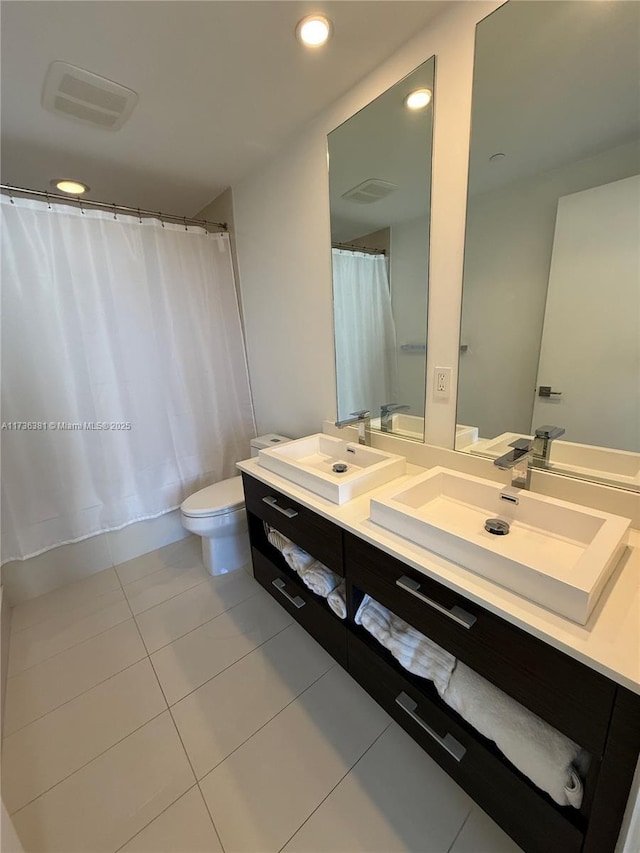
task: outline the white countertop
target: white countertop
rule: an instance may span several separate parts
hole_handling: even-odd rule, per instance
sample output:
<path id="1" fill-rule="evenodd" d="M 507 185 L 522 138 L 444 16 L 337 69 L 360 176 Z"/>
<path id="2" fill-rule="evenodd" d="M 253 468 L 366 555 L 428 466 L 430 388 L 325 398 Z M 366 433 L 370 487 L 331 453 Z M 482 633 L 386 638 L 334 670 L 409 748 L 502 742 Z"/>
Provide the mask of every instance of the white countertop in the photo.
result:
<path id="1" fill-rule="evenodd" d="M 479 604 L 490 611 L 640 695 L 640 531 L 631 530 L 627 552 L 609 580 L 586 626 L 578 625 L 519 596 L 502 587 L 372 523 L 369 518 L 369 502 L 371 497 L 388 488 L 388 484 L 340 506 L 320 497 L 261 467 L 255 458 L 238 463 L 239 469 L 269 485 L 332 522 Z M 407 474 L 394 482 L 399 484 L 428 469 L 407 463 Z"/>

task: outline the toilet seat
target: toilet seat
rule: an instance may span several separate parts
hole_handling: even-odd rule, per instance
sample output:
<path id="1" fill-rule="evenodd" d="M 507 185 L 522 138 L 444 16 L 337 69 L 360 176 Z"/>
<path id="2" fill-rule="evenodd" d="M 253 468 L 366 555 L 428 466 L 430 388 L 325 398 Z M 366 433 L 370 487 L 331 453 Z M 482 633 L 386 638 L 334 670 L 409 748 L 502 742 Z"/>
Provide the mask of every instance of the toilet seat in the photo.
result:
<path id="1" fill-rule="evenodd" d="M 194 518 L 224 515 L 244 508 L 245 502 L 241 476 L 237 476 L 219 482 L 198 491 L 186 498 L 180 507 L 183 515 Z"/>

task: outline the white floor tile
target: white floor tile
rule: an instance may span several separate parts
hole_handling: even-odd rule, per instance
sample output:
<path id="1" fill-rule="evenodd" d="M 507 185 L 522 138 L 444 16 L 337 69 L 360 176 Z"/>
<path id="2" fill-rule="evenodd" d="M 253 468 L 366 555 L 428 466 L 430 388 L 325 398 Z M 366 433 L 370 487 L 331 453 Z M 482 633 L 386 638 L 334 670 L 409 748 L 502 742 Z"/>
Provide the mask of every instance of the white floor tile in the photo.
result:
<path id="1" fill-rule="evenodd" d="M 147 649 L 152 652 L 170 643 L 261 590 L 260 585 L 244 571 L 239 571 L 213 578 L 174 597 L 142 613 L 136 618 Z"/>
<path id="2" fill-rule="evenodd" d="M 200 537 L 191 536 L 170 544 L 164 547 L 117 564 L 115 568 L 122 584 L 126 585 L 139 580 L 157 571 L 173 567 L 178 568 L 185 568 L 202 566 Z"/>
<path id="3" fill-rule="evenodd" d="M 125 670 L 5 739 L 2 754 L 4 782 L 3 799 L 10 814 L 21 808 L 76 771 L 166 709 L 166 704 L 149 660 L 143 660 Z"/>
<path id="4" fill-rule="evenodd" d="M 11 639 L 9 661 L 9 677 L 54 656 L 131 618 L 131 612 L 127 603 L 124 599 L 69 624 L 63 613 L 13 634 Z"/>
<path id="5" fill-rule="evenodd" d="M 195 786 L 172 805 L 121 849 L 120 853 L 223 853 L 223 849 L 219 841 L 199 788 Z"/>
<path id="6" fill-rule="evenodd" d="M 401 851 L 427 853 L 446 853 L 473 807 L 472 801 L 452 779 L 396 724 L 392 724 L 301 828 L 285 848 L 286 853 L 317 853 L 321 850 L 336 853 L 394 853 Z M 466 853 L 481 853 L 470 849 Z"/>
<path id="7" fill-rule="evenodd" d="M 483 811 L 475 805 L 472 812 L 451 849 L 450 853 L 523 853 L 520 847 Z"/>
<path id="8" fill-rule="evenodd" d="M 170 716 L 167 712 L 150 722 L 26 807 L 15 814 L 13 820 L 25 850 L 47 853 L 111 853 L 126 843 L 194 784 L 194 777 Z"/>
<path id="9" fill-rule="evenodd" d="M 293 624 L 172 707 L 173 716 L 197 777 L 201 778 L 239 746 L 336 663 L 298 624 Z"/>
<path id="10" fill-rule="evenodd" d="M 130 619 L 35 666 L 8 679 L 4 713 L 4 735 L 7 736 L 145 657 L 146 652 L 134 620 Z"/>
<path id="11" fill-rule="evenodd" d="M 225 850 L 267 853 L 279 850 L 347 772 L 389 723 L 388 715 L 337 665 L 202 780 L 201 788 Z"/>
<path id="12" fill-rule="evenodd" d="M 255 595 L 153 654 L 151 658 L 168 701 L 171 706 L 179 700 L 292 623 L 291 617 L 266 593 L 260 591 Z"/>
<path id="13" fill-rule="evenodd" d="M 113 568 L 109 568 L 83 579 L 17 605 L 12 609 L 11 630 L 15 632 L 31 626 L 62 613 L 66 614 L 75 621 L 85 615 L 99 609 L 103 600 L 108 604 L 113 602 L 101 597 L 115 590 L 122 596 L 120 582 Z"/>
<path id="14" fill-rule="evenodd" d="M 154 572 L 138 580 L 124 586 L 124 590 L 134 616 L 210 579 L 210 575 L 202 565 L 187 565 L 185 566 L 171 566 Z"/>

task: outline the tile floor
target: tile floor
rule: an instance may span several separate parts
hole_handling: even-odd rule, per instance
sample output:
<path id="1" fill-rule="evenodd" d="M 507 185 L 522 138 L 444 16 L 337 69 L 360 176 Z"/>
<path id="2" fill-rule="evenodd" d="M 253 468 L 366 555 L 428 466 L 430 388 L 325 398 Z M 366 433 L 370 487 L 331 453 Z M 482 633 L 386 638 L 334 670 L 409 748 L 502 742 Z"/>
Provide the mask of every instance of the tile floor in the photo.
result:
<path id="1" fill-rule="evenodd" d="M 189 538 L 16 606 L 13 616 L 2 757 L 3 797 L 26 851 L 161 853 L 272 853 L 357 853 L 361 851 L 432 853 L 516 853 L 519 849 L 245 571 L 211 579 L 201 564 L 199 539 Z"/>

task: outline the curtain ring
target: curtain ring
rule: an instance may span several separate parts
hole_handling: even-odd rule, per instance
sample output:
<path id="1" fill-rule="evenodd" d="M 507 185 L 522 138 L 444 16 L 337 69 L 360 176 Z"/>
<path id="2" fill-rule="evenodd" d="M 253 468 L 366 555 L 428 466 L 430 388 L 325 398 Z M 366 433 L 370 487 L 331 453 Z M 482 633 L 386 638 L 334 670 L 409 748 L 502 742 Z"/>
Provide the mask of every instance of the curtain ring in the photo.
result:
<path id="1" fill-rule="evenodd" d="M 138 212 L 139 224 L 142 224 L 142 220 L 141 213 L 140 209 L 138 207 Z"/>
<path id="2" fill-rule="evenodd" d="M 186 222 L 186 217 L 183 217 L 183 221 L 185 226 L 185 231 L 188 231 L 188 228 Z"/>
<path id="3" fill-rule="evenodd" d="M 14 202 L 15 204 L 14 199 L 11 190 L 9 190 L 8 193 L 10 201 L 10 202 L 13 206 Z"/>
<path id="4" fill-rule="evenodd" d="M 45 192 L 45 196 L 47 201 L 49 211 L 50 210 L 52 209 L 48 192 Z"/>
<path id="5" fill-rule="evenodd" d="M 83 207 L 82 202 L 80 197 L 77 198 L 79 208 L 81 212 L 81 213 L 83 216 L 85 212 Z"/>
<path id="6" fill-rule="evenodd" d="M 117 214 L 116 209 L 117 207 L 115 203 L 113 203 L 114 220 L 118 221 L 117 220 Z"/>
<path id="7" fill-rule="evenodd" d="M 164 230 L 165 227 L 164 221 L 162 218 L 162 212 L 159 212 L 158 215 L 159 220 L 160 218 L 161 225 Z"/>

